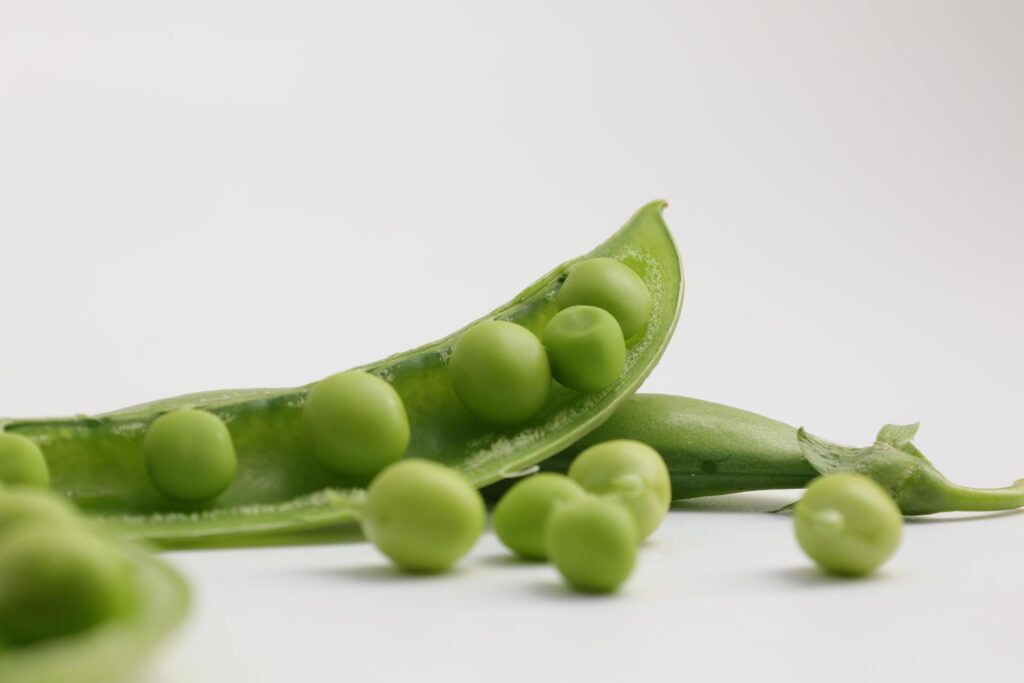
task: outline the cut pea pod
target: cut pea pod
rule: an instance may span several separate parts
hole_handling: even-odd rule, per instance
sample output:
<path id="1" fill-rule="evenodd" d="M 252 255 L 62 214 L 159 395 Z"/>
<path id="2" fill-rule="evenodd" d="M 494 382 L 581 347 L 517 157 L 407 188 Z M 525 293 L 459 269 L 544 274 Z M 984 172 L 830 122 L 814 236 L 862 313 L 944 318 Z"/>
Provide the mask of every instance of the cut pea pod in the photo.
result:
<path id="1" fill-rule="evenodd" d="M 673 500 L 760 490 L 805 488 L 817 476 L 842 471 L 867 475 L 891 494 L 905 515 L 920 515 L 951 511 L 998 511 L 1024 507 L 1024 479 L 1004 488 L 982 489 L 960 486 L 949 482 L 911 442 L 918 426 L 885 425 L 879 433 L 875 444 L 866 448 L 850 448 L 831 443 L 773 419 L 728 406 L 680 396 L 642 394 L 631 397 L 609 420 L 561 453 L 543 462 L 541 470 L 566 473 L 577 454 L 594 444 L 617 439 L 631 439 L 647 443 L 660 453 L 669 468 Z M 491 498 L 498 494 L 501 484 L 484 493 Z"/>
<path id="2" fill-rule="evenodd" d="M 71 498 L 81 509 L 99 515 L 126 535 L 176 546 L 258 543 L 280 533 L 320 528 L 355 520 L 363 503 L 368 477 L 345 474 L 322 463 L 312 452 L 303 425 L 303 405 L 314 384 L 296 388 L 217 391 L 172 398 L 96 416 L 37 420 L 0 420 L 0 431 L 23 435 L 41 447 L 49 467 L 52 487 Z M 579 264 L 594 258 L 610 258 L 630 268 L 649 291 L 652 304 L 646 326 L 627 347 L 624 371 L 616 382 L 600 392 L 577 392 L 553 383 L 542 409 L 524 421 L 513 425 L 494 425 L 476 417 L 458 400 L 449 376 L 448 358 L 461 331 L 427 345 L 356 368 L 386 380 L 399 394 L 408 417 L 410 436 L 405 458 L 426 458 L 454 468 L 479 487 L 531 467 L 579 439 L 613 413 L 641 384 L 659 359 L 675 327 L 684 291 L 678 254 L 661 214 L 666 203 L 659 201 L 644 206 L 619 231 L 587 255 L 559 266 L 507 303 L 481 319 L 514 322 L 540 337 L 548 321 L 558 312 L 557 296 L 563 282 Z M 237 459 L 237 471 L 229 486 L 213 500 L 194 503 L 176 501 L 159 492 L 147 476 L 142 447 L 148 428 L 160 415 L 185 409 L 204 410 L 218 417 L 229 429 Z"/>

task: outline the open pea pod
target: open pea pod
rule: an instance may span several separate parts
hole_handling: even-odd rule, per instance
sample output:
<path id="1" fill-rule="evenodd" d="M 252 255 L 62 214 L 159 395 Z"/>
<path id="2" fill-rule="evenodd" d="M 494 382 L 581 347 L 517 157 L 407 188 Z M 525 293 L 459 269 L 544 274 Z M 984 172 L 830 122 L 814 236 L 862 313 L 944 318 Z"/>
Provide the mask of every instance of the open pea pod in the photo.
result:
<path id="1" fill-rule="evenodd" d="M 125 614 L 79 633 L 27 646 L 0 645 L 0 681 L 15 683 L 54 683 L 72 681 L 79 683 L 110 683 L 123 680 L 139 668 L 152 652 L 183 620 L 189 606 L 189 590 L 181 576 L 167 564 L 151 554 L 129 543 L 114 542 L 114 551 L 123 555 L 127 564 L 131 566 L 135 597 L 131 609 Z"/>
<path id="2" fill-rule="evenodd" d="M 366 481 L 346 478 L 321 465 L 308 448 L 301 418 L 302 407 L 312 384 L 296 388 L 231 390 L 176 397 L 97 416 L 35 420 L 0 420 L 0 429 L 27 436 L 41 447 L 50 469 L 52 486 L 86 510 L 103 516 L 127 535 L 175 545 L 239 544 L 249 538 L 324 527 L 355 519 L 362 502 Z M 539 335 L 556 310 L 555 295 L 576 263 L 589 258 L 610 257 L 625 263 L 639 275 L 652 294 L 653 310 L 646 328 L 629 340 L 625 370 L 615 385 L 599 393 L 580 393 L 555 385 L 545 406 L 536 417 L 513 428 L 496 428 L 473 418 L 456 398 L 448 378 L 447 358 L 460 330 L 440 340 L 360 367 L 390 382 L 404 401 L 412 434 L 406 457 L 429 458 L 457 469 L 480 487 L 535 464 L 572 443 L 604 421 L 637 389 L 658 361 L 675 327 L 684 291 L 679 256 L 662 217 L 663 201 L 645 205 L 620 230 L 586 256 L 564 263 L 483 318 L 512 321 Z M 161 414 L 183 408 L 200 408 L 218 415 L 229 427 L 238 459 L 238 472 L 231 486 L 213 502 L 199 506 L 178 505 L 162 496 L 147 479 L 141 445 L 150 423 Z"/>

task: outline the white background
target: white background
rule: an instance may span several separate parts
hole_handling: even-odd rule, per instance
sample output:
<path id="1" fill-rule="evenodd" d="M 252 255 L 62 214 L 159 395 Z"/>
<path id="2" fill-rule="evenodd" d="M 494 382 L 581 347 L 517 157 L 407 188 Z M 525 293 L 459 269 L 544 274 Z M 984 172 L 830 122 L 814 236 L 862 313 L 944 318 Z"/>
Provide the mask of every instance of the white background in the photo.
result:
<path id="1" fill-rule="evenodd" d="M 664 197 L 686 269 L 687 291 L 677 336 L 643 390 L 687 394 L 753 409 L 841 442 L 866 445 L 883 422 L 923 421 L 919 444 L 953 480 L 1001 486 L 1024 474 L 1019 388 L 1024 382 L 1024 270 L 1024 8 L 1015 2 L 430 2 L 0 1 L 0 414 L 18 416 L 100 411 L 163 396 L 211 388 L 294 385 L 428 341 L 484 313 L 557 264 L 592 248 L 649 199 Z M 170 554 L 197 589 L 194 616 L 139 681 L 418 680 L 1011 680 L 1019 674 L 1024 516 L 908 523 L 903 549 L 877 578 L 866 582 L 828 582 L 811 570 L 791 539 L 790 519 L 762 513 L 795 495 L 765 494 L 682 505 L 646 548 L 631 584 L 613 599 L 580 598 L 563 590 L 550 567 L 509 564 L 490 533 L 456 574 L 429 579 L 400 578 L 365 544 Z"/>

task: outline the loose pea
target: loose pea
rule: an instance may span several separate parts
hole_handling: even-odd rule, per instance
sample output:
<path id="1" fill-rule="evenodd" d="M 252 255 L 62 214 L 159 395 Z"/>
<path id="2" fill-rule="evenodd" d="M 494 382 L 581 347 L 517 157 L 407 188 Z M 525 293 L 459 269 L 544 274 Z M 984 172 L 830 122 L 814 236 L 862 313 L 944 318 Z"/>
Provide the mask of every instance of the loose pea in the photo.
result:
<path id="1" fill-rule="evenodd" d="M 152 483 L 165 497 L 182 502 L 200 502 L 210 500 L 224 491 L 230 484 L 236 474 L 237 460 L 231 436 L 225 424 L 216 415 L 202 410 L 185 409 L 163 414 L 150 425 L 143 446 L 146 468 Z"/>
<path id="2" fill-rule="evenodd" d="M 51 492 L 31 488 L 13 487 L 0 491 L 0 544 L 4 538 L 25 523 L 36 523 L 73 528 L 79 526 L 79 518 L 71 504 L 66 499 Z"/>
<path id="3" fill-rule="evenodd" d="M 613 316 L 603 309 L 593 306 L 571 306 L 557 313 L 546 325 L 543 335 L 543 341 L 548 351 L 553 376 L 562 385 L 578 391 L 594 392 L 601 391 L 613 385 L 621 375 L 625 367 L 625 344 L 621 328 Z"/>
<path id="4" fill-rule="evenodd" d="M 402 399 L 390 384 L 377 376 L 361 371 L 348 371 L 331 376 L 317 383 L 310 391 L 303 409 L 304 426 L 313 452 L 321 462 L 339 473 L 360 477 L 369 478 L 404 455 L 410 439 L 409 423 Z"/>
<path id="5" fill-rule="evenodd" d="M 19 434 L 4 432 L 0 432 L 0 481 L 9 484 L 23 484 L 45 488 L 49 486 L 49 471 L 41 450 L 33 441 Z"/>
<path id="6" fill-rule="evenodd" d="M 839 575 L 856 576 L 867 575 L 883 564 L 895 551 L 901 540 L 903 519 L 900 510 L 888 492 L 867 476 L 851 473 L 834 473 L 817 478 L 809 485 L 803 497 L 794 508 L 794 527 L 798 542 L 804 551 L 827 572 Z"/>
<path id="7" fill-rule="evenodd" d="M 449 362 L 449 373 L 453 388 L 458 398 L 468 410 L 482 420 L 497 425 L 509 425 L 525 421 L 539 412 L 546 402 L 550 391 L 551 375 L 548 359 L 540 340 L 526 328 L 509 322 L 492 320 L 476 324 L 461 334 L 453 346 Z"/>
<path id="8" fill-rule="evenodd" d="M 548 558 L 545 543 L 545 528 L 551 513 L 559 505 L 586 497 L 586 492 L 573 480 L 563 475 L 551 473 L 541 473 L 523 479 L 508 490 L 495 507 L 493 514 L 493 526 L 496 534 L 507 547 L 520 556 L 527 559 L 542 560 Z"/>
<path id="9" fill-rule="evenodd" d="M 363 511 L 362 528 L 371 542 L 400 568 L 414 572 L 437 572 L 447 569 L 467 553 L 477 541 L 486 524 L 486 512 L 483 500 L 478 491 L 459 473 L 435 462 L 409 458 L 390 465 L 374 478 L 369 487 Z"/>
<path id="10" fill-rule="evenodd" d="M 0 639 L 13 643 L 26 644 L 78 632 L 115 616 L 123 610 L 131 598 L 127 570 L 120 558 L 99 539 L 67 528 L 27 524 L 14 531 L 0 546 Z"/>
<path id="11" fill-rule="evenodd" d="M 668 469 L 658 452 L 640 441 L 622 439 L 603 442 L 586 449 L 571 464 L 568 474 L 586 490 L 595 494 L 614 494 L 624 502 L 635 518 L 640 539 L 646 538 L 658 527 L 668 511 L 671 501 L 671 485 Z"/>
<path id="12" fill-rule="evenodd" d="M 625 338 L 629 339 L 644 328 L 651 314 L 653 302 L 650 292 L 641 278 L 625 264 L 610 258 L 594 258 L 579 263 L 568 276 L 557 294 L 556 303 L 561 310 L 576 305 L 589 305 L 601 308 L 612 314 L 618 322 Z"/>
<path id="13" fill-rule="evenodd" d="M 631 575 L 636 559 L 638 542 L 635 523 L 626 507 L 612 500 L 587 497 L 558 506 L 552 512 L 546 529 L 546 544 L 550 558 L 571 586 L 579 590 L 591 592 L 610 592 L 615 590 Z"/>

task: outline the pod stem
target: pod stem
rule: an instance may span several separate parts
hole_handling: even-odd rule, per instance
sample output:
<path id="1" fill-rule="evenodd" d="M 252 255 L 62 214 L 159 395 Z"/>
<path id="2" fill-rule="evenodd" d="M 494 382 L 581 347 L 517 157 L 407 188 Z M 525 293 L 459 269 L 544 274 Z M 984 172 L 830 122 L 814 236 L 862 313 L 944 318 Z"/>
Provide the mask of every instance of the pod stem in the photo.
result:
<path id="1" fill-rule="evenodd" d="M 949 484 L 942 492 L 940 505 L 942 509 L 936 511 L 1001 511 L 1024 507 L 1024 479 L 1019 479 L 1010 486 L 999 488 L 975 488 Z"/>

